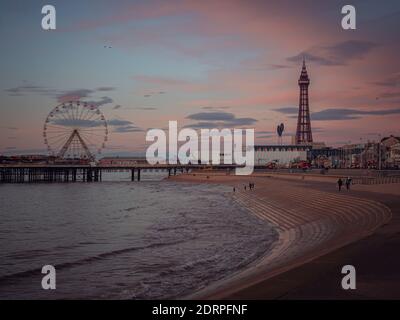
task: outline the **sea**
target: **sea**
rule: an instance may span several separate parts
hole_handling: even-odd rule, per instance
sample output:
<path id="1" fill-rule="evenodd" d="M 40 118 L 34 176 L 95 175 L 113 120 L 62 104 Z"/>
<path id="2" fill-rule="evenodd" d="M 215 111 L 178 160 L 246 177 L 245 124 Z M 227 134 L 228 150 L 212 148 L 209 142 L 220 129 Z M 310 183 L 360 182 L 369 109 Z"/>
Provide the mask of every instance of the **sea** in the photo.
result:
<path id="1" fill-rule="evenodd" d="M 121 172 L 117 175 L 103 175 L 103 182 L 89 183 L 72 183 L 0 184 L 0 299 L 174 299 L 183 297 L 242 270 L 268 252 L 278 237 L 277 232 L 266 222 L 260 220 L 234 202 L 231 188 L 223 185 L 197 184 L 170 181 L 161 173 L 144 173 L 140 182 L 131 182 L 129 174 Z M 42 268 L 46 265 L 54 266 L 56 273 L 56 289 L 44 290 L 42 286 Z"/>

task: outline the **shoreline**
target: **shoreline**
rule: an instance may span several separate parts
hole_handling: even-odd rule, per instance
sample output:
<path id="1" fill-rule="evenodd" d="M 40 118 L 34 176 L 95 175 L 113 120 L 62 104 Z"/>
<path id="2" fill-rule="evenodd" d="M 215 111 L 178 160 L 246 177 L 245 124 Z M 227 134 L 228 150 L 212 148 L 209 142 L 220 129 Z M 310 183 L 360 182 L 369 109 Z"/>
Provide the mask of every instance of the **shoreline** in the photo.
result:
<path id="1" fill-rule="evenodd" d="M 377 201 L 354 196 L 345 192 L 335 194 L 321 190 L 311 190 L 301 185 L 304 181 L 295 181 L 269 176 L 231 176 L 223 174 L 203 173 L 179 175 L 171 180 L 198 183 L 215 183 L 233 186 L 237 189 L 234 195 L 236 201 L 249 211 L 253 215 L 272 224 L 279 234 L 279 239 L 272 248 L 260 259 L 240 271 L 183 298 L 184 299 L 245 299 L 249 297 L 256 299 L 262 298 L 254 294 L 254 288 L 265 282 L 262 296 L 273 299 L 278 298 L 269 287 L 267 282 L 275 277 L 284 275 L 289 272 L 337 250 L 367 237 L 391 220 L 392 216 L 391 210 L 385 205 Z M 243 185 L 250 181 L 255 183 L 255 190 L 244 190 Z"/>

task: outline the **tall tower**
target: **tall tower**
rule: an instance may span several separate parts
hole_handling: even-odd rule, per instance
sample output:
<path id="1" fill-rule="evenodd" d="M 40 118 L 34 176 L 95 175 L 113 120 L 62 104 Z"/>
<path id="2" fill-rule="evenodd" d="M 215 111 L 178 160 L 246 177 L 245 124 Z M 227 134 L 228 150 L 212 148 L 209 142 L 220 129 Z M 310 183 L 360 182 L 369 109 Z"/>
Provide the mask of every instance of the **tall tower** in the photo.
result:
<path id="1" fill-rule="evenodd" d="M 298 83 L 300 90 L 299 107 L 297 127 L 296 136 L 296 144 L 309 144 L 313 142 L 310 117 L 309 106 L 308 89 L 310 82 L 310 80 L 308 76 L 304 58 L 303 63 L 301 74 Z"/>

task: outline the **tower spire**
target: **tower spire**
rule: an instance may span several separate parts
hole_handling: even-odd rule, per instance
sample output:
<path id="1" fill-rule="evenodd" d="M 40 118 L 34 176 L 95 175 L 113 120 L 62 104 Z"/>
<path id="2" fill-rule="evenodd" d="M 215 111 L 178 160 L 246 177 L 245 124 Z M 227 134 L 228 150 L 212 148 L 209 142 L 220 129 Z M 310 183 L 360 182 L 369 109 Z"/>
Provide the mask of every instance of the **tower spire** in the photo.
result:
<path id="1" fill-rule="evenodd" d="M 303 55 L 303 63 L 301 73 L 298 82 L 300 89 L 299 107 L 297 127 L 296 134 L 296 144 L 308 144 L 313 142 L 310 117 L 309 106 L 308 89 L 310 82 L 307 71 L 305 62 L 305 58 Z"/>

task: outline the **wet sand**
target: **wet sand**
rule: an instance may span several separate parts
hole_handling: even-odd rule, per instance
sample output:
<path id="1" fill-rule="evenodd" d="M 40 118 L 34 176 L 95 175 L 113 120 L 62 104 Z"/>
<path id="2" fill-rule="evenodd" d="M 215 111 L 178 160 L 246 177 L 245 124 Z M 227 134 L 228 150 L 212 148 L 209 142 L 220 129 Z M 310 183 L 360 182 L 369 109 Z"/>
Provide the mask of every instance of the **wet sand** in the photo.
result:
<path id="1" fill-rule="evenodd" d="M 389 186 L 370 186 L 369 191 L 359 190 L 361 186 L 355 186 L 354 190 L 338 192 L 333 181 L 322 182 L 318 179 L 304 179 L 297 177 L 273 176 L 266 174 L 250 176 L 229 176 L 223 173 L 216 174 L 209 173 L 183 175 L 172 178 L 178 181 L 197 183 L 208 183 L 227 184 L 236 188 L 236 192 L 231 191 L 234 199 L 248 209 L 250 213 L 273 224 L 280 234 L 279 240 L 275 245 L 262 259 L 251 265 L 245 270 L 194 294 L 187 298 L 214 299 L 315 299 L 400 298 L 398 267 L 399 263 L 396 252 L 389 240 L 400 244 L 398 214 L 400 202 Z M 357 290 L 344 291 L 341 287 L 341 266 L 352 263 L 357 269 Z M 390 267 L 376 258 L 392 260 Z M 247 186 L 249 182 L 255 183 L 255 189 L 250 191 Z M 388 267 L 392 278 L 388 279 Z"/>

